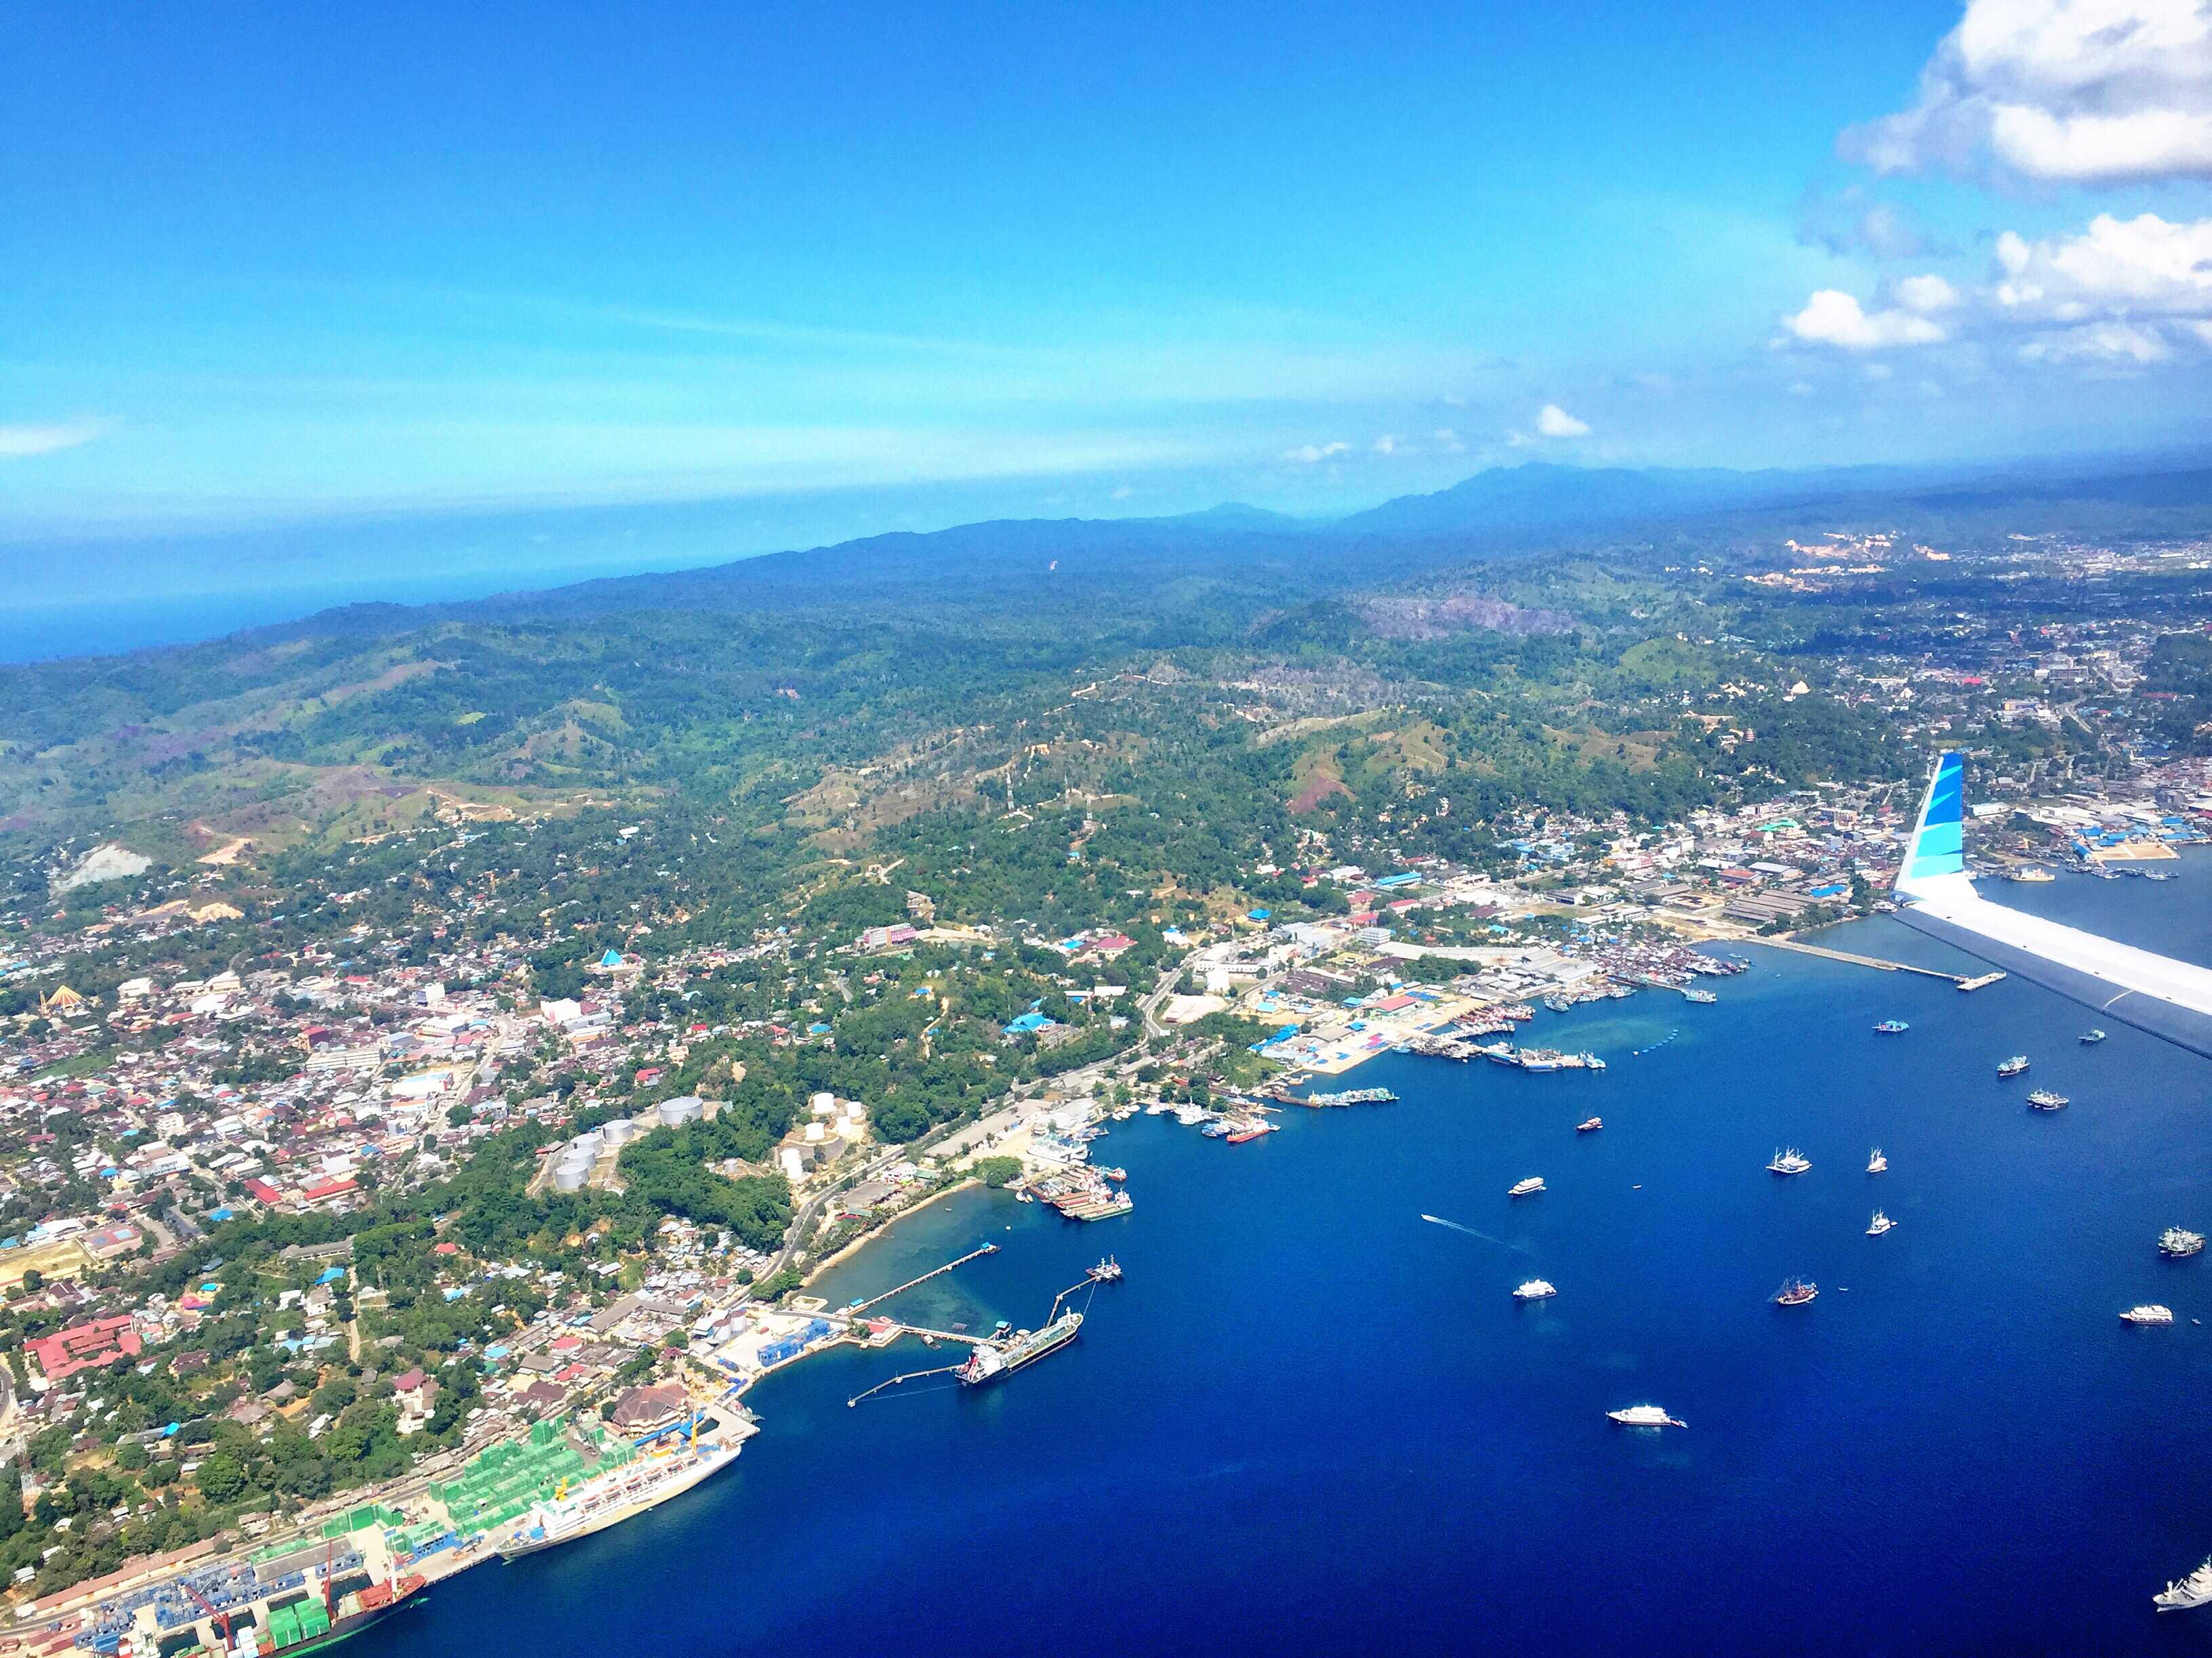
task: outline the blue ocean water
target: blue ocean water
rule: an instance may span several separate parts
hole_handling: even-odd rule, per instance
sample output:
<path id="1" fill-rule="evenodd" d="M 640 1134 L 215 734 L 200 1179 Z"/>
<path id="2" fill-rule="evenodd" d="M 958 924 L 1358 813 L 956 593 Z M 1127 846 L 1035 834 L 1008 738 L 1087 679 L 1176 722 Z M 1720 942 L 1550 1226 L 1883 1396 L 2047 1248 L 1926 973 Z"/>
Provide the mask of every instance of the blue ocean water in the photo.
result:
<path id="1" fill-rule="evenodd" d="M 1090 1227 L 980 1191 L 939 1203 L 835 1274 L 835 1299 L 872 1293 L 990 1239 L 1001 1252 L 912 1294 L 901 1313 L 927 1324 L 1041 1317 L 1052 1295 L 1110 1248 L 1128 1278 L 1097 1292 L 1079 1344 L 986 1393 L 922 1385 L 850 1410 L 846 1398 L 897 1370 L 944 1361 L 920 1347 L 826 1355 L 769 1379 L 750 1397 L 764 1428 L 730 1473 L 659 1512 L 556 1552 L 466 1573 L 350 1649 L 362 1658 L 418 1650 L 553 1658 L 639 1652 L 956 1655 L 1079 1643 L 1134 1653 L 2112 1654 L 2198 1649 L 2212 1639 L 2212 1613 L 2155 1618 L 2149 1594 L 2212 1550 L 2211 1258 L 2166 1264 L 2154 1245 L 2169 1224 L 2212 1229 L 2212 1072 L 2203 1060 L 2114 1023 L 2099 1048 L 2077 1045 L 2089 1014 L 2016 979 L 1968 996 L 1942 982 L 1761 950 L 1710 1008 L 1656 993 L 1538 1021 L 1538 1036 L 1607 1056 L 1606 1074 L 1536 1077 L 1400 1055 L 1358 1073 L 1405 1096 L 1395 1107 L 1284 1114 L 1282 1133 L 1235 1148 L 1152 1118 L 1119 1126 L 1097 1153 L 1129 1169 L 1133 1215 Z M 2212 960 L 2212 860 L 2196 856 L 2176 883 L 2062 881 L 1990 895 L 2199 960 Z M 1826 934 L 1835 945 L 1948 968 L 1972 964 L 1888 920 Z M 1614 1429 L 1605 1410 L 1657 1401 L 1691 1425 L 1660 1436 Z M 2171 1329 L 2124 1327 L 2118 1310 L 2148 1299 L 2176 1309 Z M 1784 1311 L 1767 1299 L 1789 1273 L 1818 1280 L 1817 1302 Z M 1785 1144 L 1812 1157 L 1808 1175 L 1778 1180 L 1764 1165 Z M 1516 1306 L 1510 1289 L 1539 1272 L 1560 1287 L 1550 1303 Z M 2023 1097 L 2038 1083 L 2071 1095 L 2069 1109 L 2037 1114 Z M 2034 1060 L 2030 1079 L 1999 1084 L 1994 1064 L 2017 1049 Z M 1516 1204 L 1505 1188 L 1534 1173 L 1551 1189 Z M 1877 1204 L 1900 1223 L 1883 1239 L 1863 1235 Z M 1878 1142 L 1892 1171 L 1862 1172 Z M 1488 1236 L 1423 1224 L 1426 1212 Z"/>

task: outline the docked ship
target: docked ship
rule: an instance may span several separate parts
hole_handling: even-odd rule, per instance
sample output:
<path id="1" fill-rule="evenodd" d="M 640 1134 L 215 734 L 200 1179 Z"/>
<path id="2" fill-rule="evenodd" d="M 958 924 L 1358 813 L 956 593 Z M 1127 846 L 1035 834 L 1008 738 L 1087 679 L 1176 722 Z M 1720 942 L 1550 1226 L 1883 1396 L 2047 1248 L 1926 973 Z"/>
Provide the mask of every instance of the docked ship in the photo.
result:
<path id="1" fill-rule="evenodd" d="M 1540 1193 L 1547 1189 L 1544 1180 L 1540 1177 L 1528 1177 L 1516 1183 L 1509 1191 L 1509 1197 L 1516 1198 Z"/>
<path id="2" fill-rule="evenodd" d="M 986 1385 L 1054 1351 L 1077 1339 L 1085 1315 L 1071 1310 L 1057 1315 L 1036 1332 L 1018 1331 L 1001 1343 L 977 1343 L 968 1360 L 956 1370 L 956 1377 L 963 1385 L 972 1387 Z"/>
<path id="3" fill-rule="evenodd" d="M 1681 993 L 1686 1000 L 1697 1005 L 1711 1005 L 1717 1004 L 1718 998 L 1714 993 L 1699 988 L 1689 987 L 1682 989 Z"/>
<path id="4" fill-rule="evenodd" d="M 1515 1289 L 1512 1295 L 1516 1301 L 1529 1302 L 1553 1297 L 1558 1293 L 1555 1286 L 1547 1279 L 1533 1278 L 1522 1283 Z"/>
<path id="5" fill-rule="evenodd" d="M 1607 1412 L 1608 1418 L 1618 1424 L 1632 1427 L 1657 1429 L 1670 1427 L 1686 1427 L 1686 1422 L 1669 1416 L 1663 1407 L 1646 1404 L 1630 1406 Z"/>
<path id="6" fill-rule="evenodd" d="M 2119 1315 L 2123 1321 L 2135 1325 L 2149 1326 L 2171 1325 L 2174 1321 L 2174 1315 L 2171 1309 L 2161 1304 L 2148 1303 L 2136 1306 L 2123 1311 Z"/>
<path id="7" fill-rule="evenodd" d="M 2166 1229 L 2160 1237 L 2159 1247 L 2161 1254 L 2170 1259 L 2183 1259 L 2195 1255 L 2204 1249 L 2206 1240 L 2203 1235 L 2179 1227 Z"/>
<path id="8" fill-rule="evenodd" d="M 1874 1212 L 1869 1225 L 1865 1230 L 1869 1236 L 1878 1236 L 1885 1234 L 1895 1226 L 1896 1223 L 1878 1209 Z"/>
<path id="9" fill-rule="evenodd" d="M 2041 1111 L 2055 1111 L 2064 1108 L 2069 1102 L 2069 1096 L 2047 1089 L 2039 1089 L 2028 1093 L 2027 1102 L 2033 1108 Z"/>
<path id="10" fill-rule="evenodd" d="M 1803 1174 L 1811 1169 L 1811 1163 L 1796 1147 L 1778 1151 L 1767 1167 L 1770 1171 L 1778 1175 L 1792 1176 Z"/>
<path id="11" fill-rule="evenodd" d="M 1807 1304 L 1816 1297 L 1818 1291 L 1816 1284 L 1793 1277 L 1786 1280 L 1772 1298 L 1776 1306 L 1794 1307 Z"/>
<path id="12" fill-rule="evenodd" d="M 2001 1079 L 2024 1074 L 2029 1068 L 2030 1061 L 2025 1054 L 2015 1054 L 2002 1061 L 1996 1067 L 1996 1074 Z"/>
<path id="13" fill-rule="evenodd" d="M 1876 1146 L 1872 1151 L 1865 1172 L 1873 1175 L 1887 1172 L 1888 1165 L 1887 1158 L 1880 1147 Z"/>
<path id="14" fill-rule="evenodd" d="M 219 1613 L 208 1620 L 215 1637 L 207 1643 L 206 1650 L 212 1656 L 228 1649 L 234 1658 L 299 1658 L 349 1638 L 388 1617 L 425 1586 L 424 1577 L 410 1573 L 383 1583 L 370 1583 L 330 1603 L 313 1598 L 267 1606 L 265 1633 L 249 1624 L 241 1628 L 236 1613 Z M 151 1658 L 157 1647 L 150 1639 L 142 1648 L 127 1636 L 117 1647 L 117 1658 Z"/>
<path id="15" fill-rule="evenodd" d="M 1124 1270 L 1116 1259 L 1109 1255 L 1087 1271 L 1087 1276 L 1093 1281 L 1102 1283 L 1119 1282 L 1124 1275 Z"/>
<path id="16" fill-rule="evenodd" d="M 1908 1022 L 1893 1018 L 1887 1018 L 1876 1023 L 1873 1028 L 1877 1034 L 1901 1034 L 1910 1029 Z"/>
<path id="17" fill-rule="evenodd" d="M 2040 866 L 2031 865 L 2014 868 L 2008 872 L 2006 878 L 2008 881 L 2023 884 L 2040 884 L 2050 883 L 2055 878 L 2050 871 Z"/>
<path id="18" fill-rule="evenodd" d="M 1562 1068 L 1563 1055 L 1555 1050 L 1530 1048 L 1524 1048 L 1518 1054 L 1518 1065 L 1525 1071 L 1534 1072 L 1549 1072 Z"/>
<path id="19" fill-rule="evenodd" d="M 590 1475 L 561 1484 L 552 1497 L 538 1501 L 506 1532 L 493 1538 L 493 1546 L 502 1559 L 509 1561 L 603 1531 L 690 1490 L 734 1461 L 754 1427 L 745 1419 L 713 1418 L 708 1438 L 699 1437 L 699 1417 L 694 1417 L 691 1432 L 665 1448 L 650 1450 Z"/>
<path id="20" fill-rule="evenodd" d="M 1370 1088 L 1311 1095 L 1306 1097 L 1303 1103 L 1315 1107 L 1340 1107 L 1369 1103 L 1395 1103 L 1399 1096 L 1388 1088 Z"/>
<path id="21" fill-rule="evenodd" d="M 2191 1610 L 2212 1600 L 2212 1558 L 2208 1558 L 2205 1563 L 2184 1579 L 2171 1582 L 2154 1597 L 2154 1607 L 2160 1612 Z"/>

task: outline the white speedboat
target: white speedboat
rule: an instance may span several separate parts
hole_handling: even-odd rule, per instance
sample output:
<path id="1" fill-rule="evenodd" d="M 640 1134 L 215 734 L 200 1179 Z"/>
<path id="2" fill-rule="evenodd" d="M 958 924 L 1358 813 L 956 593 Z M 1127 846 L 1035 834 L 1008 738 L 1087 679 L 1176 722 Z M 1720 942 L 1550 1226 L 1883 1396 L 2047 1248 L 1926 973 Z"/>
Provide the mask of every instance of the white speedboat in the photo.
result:
<path id="1" fill-rule="evenodd" d="M 1539 1193 L 1546 1190 L 1546 1184 L 1542 1177 L 1528 1177 L 1516 1183 L 1509 1191 L 1509 1197 L 1516 1198 Z"/>
<path id="2" fill-rule="evenodd" d="M 1516 1301 L 1528 1302 L 1549 1298 L 1557 1295 L 1556 1287 L 1547 1279 L 1533 1278 L 1519 1284 L 1512 1293 Z"/>
<path id="3" fill-rule="evenodd" d="M 2119 1316 L 2123 1321 L 2135 1325 L 2149 1326 L 2162 1326 L 2173 1324 L 2174 1315 L 2171 1309 L 2161 1304 L 2145 1303 L 2124 1310 Z"/>
<path id="4" fill-rule="evenodd" d="M 1646 1403 L 1607 1412 L 1608 1418 L 1618 1424 L 1633 1427 L 1655 1429 L 1686 1426 L 1686 1422 L 1672 1417 L 1662 1407 Z"/>
<path id="5" fill-rule="evenodd" d="M 1810 1170 L 1811 1163 L 1796 1147 L 1778 1151 L 1767 1167 L 1771 1172 L 1779 1175 L 1796 1175 Z"/>
<path id="6" fill-rule="evenodd" d="M 2162 1612 L 2192 1609 L 2212 1600 L 2212 1558 L 2208 1558 L 2205 1563 L 2184 1579 L 2171 1582 L 2154 1599 L 2156 1609 Z"/>
<path id="7" fill-rule="evenodd" d="M 1879 1236 L 1893 1229 L 1896 1223 L 1880 1210 L 1875 1210 L 1873 1214 L 1869 1225 L 1865 1230 L 1869 1236 Z"/>
<path id="8" fill-rule="evenodd" d="M 1887 1159 L 1879 1146 L 1873 1148 L 1865 1170 L 1869 1175 L 1886 1172 L 1888 1166 Z"/>

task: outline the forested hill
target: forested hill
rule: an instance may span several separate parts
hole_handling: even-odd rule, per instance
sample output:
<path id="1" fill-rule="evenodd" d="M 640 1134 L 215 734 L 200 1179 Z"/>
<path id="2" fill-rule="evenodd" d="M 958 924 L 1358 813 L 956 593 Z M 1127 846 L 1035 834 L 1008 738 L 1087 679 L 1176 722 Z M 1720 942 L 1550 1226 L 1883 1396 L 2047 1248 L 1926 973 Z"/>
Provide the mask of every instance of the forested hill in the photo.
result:
<path id="1" fill-rule="evenodd" d="M 1580 792 L 1656 809 L 1709 790 L 1721 762 L 1676 729 L 1684 700 L 1795 639 L 1838 634 L 1834 604 L 1781 600 L 1741 578 L 1790 562 L 1790 542 L 1863 531 L 2006 556 L 2015 536 L 2201 534 L 2212 473 L 1914 483 L 1855 474 L 1814 500 L 1711 507 L 1711 493 L 1768 491 L 1769 481 L 1526 468 L 1447 494 L 1516 493 L 1522 507 L 1439 529 L 1432 496 L 1419 529 L 1286 523 L 1249 507 L 1158 520 L 1003 520 L 437 606 L 362 605 L 194 646 L 0 670 L 0 835 L 27 868 L 68 838 L 114 833 L 173 865 L 237 835 L 266 844 L 349 838 L 445 808 L 519 813 L 681 800 L 739 815 L 757 831 L 859 843 L 920 811 L 970 805 L 1049 754 L 1061 787 L 1143 799 L 1165 753 L 1161 720 L 1275 746 L 1255 773 L 1280 800 L 1333 811 L 1365 786 L 1373 806 L 1424 767 L 1466 765 L 1484 801 Z M 1435 728 L 1419 740 L 1348 747 L 1301 722 L 1379 719 L 1391 727 L 1409 709 Z M 1145 711 L 1102 714 L 1113 685 L 1143 685 Z M 1630 510 L 1653 492 L 1678 498 L 1674 509 Z"/>

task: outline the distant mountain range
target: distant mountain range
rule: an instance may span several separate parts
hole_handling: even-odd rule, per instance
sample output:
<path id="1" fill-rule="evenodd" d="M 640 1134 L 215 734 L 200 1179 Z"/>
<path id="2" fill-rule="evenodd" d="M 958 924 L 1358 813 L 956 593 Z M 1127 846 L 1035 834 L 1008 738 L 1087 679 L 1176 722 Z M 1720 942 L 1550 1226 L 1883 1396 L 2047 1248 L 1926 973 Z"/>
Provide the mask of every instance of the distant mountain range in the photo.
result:
<path id="1" fill-rule="evenodd" d="M 982 605 L 1085 585 L 1092 594 L 1221 580 L 1383 584 L 1431 568 L 1571 545 L 1586 551 L 1711 534 L 1740 542 L 1846 528 L 1885 528 L 1954 538 L 2023 530 L 2112 536 L 2199 533 L 2212 517 L 2212 469 L 2198 456 L 1965 468 L 1872 466 L 1802 471 L 1583 468 L 1538 462 L 1483 471 L 1436 493 L 1401 496 L 1337 519 L 1298 518 L 1237 501 L 1166 518 L 983 520 L 933 531 L 900 531 L 803 550 L 731 557 L 754 531 L 744 501 L 401 516 L 246 532 L 193 543 L 80 544 L 63 550 L 80 572 L 114 569 L 113 592 L 131 593 L 150 555 L 270 574 L 270 585 L 232 595 L 211 582 L 168 639 L 209 638 L 276 614 L 288 588 L 311 617 L 255 630 L 256 636 L 392 634 L 434 619 L 551 620 L 611 609 L 693 608 L 721 610 L 897 602 L 902 594 Z M 0 659 L 128 649 L 141 641 L 116 605 L 112 620 L 88 605 L 64 634 L 33 609 L 0 632 Z M 477 598 L 507 574 L 561 585 Z M 309 589 L 302 568 L 343 574 L 342 586 Z M 575 580 L 593 565 L 643 572 Z"/>

